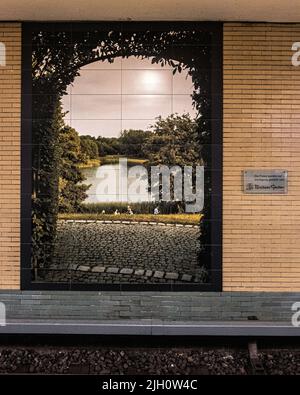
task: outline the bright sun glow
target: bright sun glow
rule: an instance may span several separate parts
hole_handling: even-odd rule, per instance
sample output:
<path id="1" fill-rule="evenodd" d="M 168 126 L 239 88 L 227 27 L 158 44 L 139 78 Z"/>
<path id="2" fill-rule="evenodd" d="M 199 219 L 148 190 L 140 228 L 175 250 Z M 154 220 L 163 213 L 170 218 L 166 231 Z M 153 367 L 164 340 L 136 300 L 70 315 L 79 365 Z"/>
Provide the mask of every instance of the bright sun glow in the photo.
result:
<path id="1" fill-rule="evenodd" d="M 148 91 L 152 91 L 154 90 L 158 87 L 160 82 L 160 78 L 159 73 L 158 73 L 155 71 L 145 71 L 143 74 L 142 78 L 142 82 L 146 90 L 147 89 Z"/>

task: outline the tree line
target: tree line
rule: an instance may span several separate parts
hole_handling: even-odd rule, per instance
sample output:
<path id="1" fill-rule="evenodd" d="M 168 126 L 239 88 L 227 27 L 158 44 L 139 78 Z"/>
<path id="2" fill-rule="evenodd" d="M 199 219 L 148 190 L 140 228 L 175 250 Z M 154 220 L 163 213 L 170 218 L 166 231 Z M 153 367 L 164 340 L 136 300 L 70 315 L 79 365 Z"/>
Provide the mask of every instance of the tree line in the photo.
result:
<path id="1" fill-rule="evenodd" d="M 133 158 L 144 158 L 145 154 L 143 147 L 146 142 L 150 137 L 152 133 L 149 131 L 129 129 L 122 131 L 120 137 L 95 137 L 88 135 L 84 135 L 80 136 L 80 142 L 82 158 L 83 162 L 92 159 L 97 159 L 108 155 L 127 156 Z"/>

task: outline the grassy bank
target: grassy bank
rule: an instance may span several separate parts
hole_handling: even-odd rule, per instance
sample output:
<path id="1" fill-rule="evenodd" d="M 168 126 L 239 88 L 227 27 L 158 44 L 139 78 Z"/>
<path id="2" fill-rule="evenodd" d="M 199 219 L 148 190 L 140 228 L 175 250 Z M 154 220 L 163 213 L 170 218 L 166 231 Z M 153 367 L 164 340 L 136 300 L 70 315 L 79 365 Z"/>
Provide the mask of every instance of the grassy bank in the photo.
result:
<path id="1" fill-rule="evenodd" d="M 151 214 L 135 214 L 131 215 L 127 214 L 122 214 L 116 215 L 112 214 L 74 213 L 66 213 L 62 214 L 59 214 L 59 219 L 68 220 L 121 220 L 143 222 L 151 222 L 172 223 L 181 224 L 196 225 L 200 223 L 201 214 L 161 214 L 157 215 Z"/>
<path id="2" fill-rule="evenodd" d="M 105 164 L 115 164 L 119 163 L 119 159 L 123 157 L 122 156 L 116 155 L 107 155 L 103 157 L 100 157 L 100 161 L 102 165 Z M 141 165 L 143 164 L 148 161 L 145 159 L 131 158 L 127 158 L 127 161 L 128 165 Z"/>
<path id="3" fill-rule="evenodd" d="M 82 169 L 97 167 L 101 165 L 113 164 L 117 164 L 119 163 L 119 159 L 123 157 L 116 155 L 106 155 L 108 156 L 101 157 L 98 159 L 91 159 L 89 160 L 85 163 L 81 163 L 78 167 Z M 127 158 L 127 162 L 129 166 L 140 165 L 142 165 L 148 161 L 145 159 L 131 158 Z"/>
<path id="4" fill-rule="evenodd" d="M 175 214 L 182 213 L 184 209 L 183 205 L 180 205 L 179 202 L 160 202 L 159 204 L 156 202 L 131 202 L 130 206 L 134 214 L 153 214 L 156 207 L 158 207 L 160 214 Z M 117 210 L 122 214 L 126 214 L 128 210 L 128 203 L 122 202 L 99 202 L 95 203 L 83 203 L 78 211 L 78 212 L 82 213 L 91 214 L 102 214 L 103 210 L 107 214 L 113 214 Z"/>
<path id="5" fill-rule="evenodd" d="M 81 163 L 78 167 L 82 169 L 89 168 L 91 168 L 100 166 L 101 163 L 100 159 L 91 159 L 89 160 L 85 163 Z"/>

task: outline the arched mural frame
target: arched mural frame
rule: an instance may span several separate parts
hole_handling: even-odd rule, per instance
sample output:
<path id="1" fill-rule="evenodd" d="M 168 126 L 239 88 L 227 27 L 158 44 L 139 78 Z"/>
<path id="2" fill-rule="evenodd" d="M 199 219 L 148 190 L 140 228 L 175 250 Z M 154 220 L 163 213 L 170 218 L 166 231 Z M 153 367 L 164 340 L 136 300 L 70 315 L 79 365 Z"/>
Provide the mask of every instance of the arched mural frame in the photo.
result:
<path id="1" fill-rule="evenodd" d="M 22 191 L 21 208 L 21 279 L 22 289 L 57 289 L 106 290 L 163 290 L 202 291 L 208 290 L 220 291 L 222 286 L 222 90 L 222 23 L 166 22 L 111 22 L 109 23 L 23 23 L 22 54 L 22 177 L 21 187 Z M 37 144 L 32 123 L 34 118 L 33 100 L 40 105 L 43 94 L 49 98 L 61 95 L 78 74 L 78 68 L 103 58 L 103 52 L 98 54 L 91 49 L 95 47 L 95 37 L 89 38 L 89 45 L 83 40 L 88 31 L 93 36 L 100 32 L 105 32 L 110 43 L 106 49 L 116 45 L 116 49 L 113 55 L 106 54 L 107 58 L 135 56 L 156 56 L 158 61 L 174 60 L 174 53 L 167 54 L 177 46 L 189 49 L 194 46 L 197 50 L 201 49 L 196 60 L 198 65 L 201 59 L 201 67 L 193 70 L 192 77 L 196 88 L 201 85 L 201 95 L 196 90 L 193 96 L 203 115 L 199 121 L 199 129 L 203 146 L 202 154 L 206 164 L 206 190 L 210 187 L 210 192 L 206 197 L 205 207 L 206 213 L 205 220 L 202 225 L 201 258 L 207 262 L 211 275 L 210 282 L 203 284 L 95 284 L 62 284 L 33 282 L 31 260 L 33 244 L 32 239 L 32 213 L 33 209 L 32 196 L 34 184 L 32 157 Z M 48 32 L 55 37 L 61 32 L 65 32 L 67 38 L 73 40 L 68 54 L 68 43 L 57 50 L 71 60 L 67 77 L 62 85 L 58 72 L 47 80 L 48 86 L 38 86 L 40 80 L 32 78 L 32 50 L 39 47 L 39 42 L 32 40 L 33 34 L 39 30 Z M 52 142 L 47 140 L 49 133 L 43 136 L 43 141 L 38 150 L 51 150 Z M 128 39 L 137 32 L 139 36 L 127 53 Z M 189 65 L 184 59 L 175 59 L 182 62 L 181 66 L 189 68 L 195 67 L 194 59 Z M 193 41 L 192 37 L 209 37 L 209 42 Z M 154 44 L 159 36 L 170 42 Z M 77 58 L 74 58 L 73 43 L 77 41 Z M 201 68 L 210 72 L 201 74 Z M 174 36 L 169 35 L 171 31 L 175 32 Z M 47 206 L 51 209 L 51 204 Z"/>

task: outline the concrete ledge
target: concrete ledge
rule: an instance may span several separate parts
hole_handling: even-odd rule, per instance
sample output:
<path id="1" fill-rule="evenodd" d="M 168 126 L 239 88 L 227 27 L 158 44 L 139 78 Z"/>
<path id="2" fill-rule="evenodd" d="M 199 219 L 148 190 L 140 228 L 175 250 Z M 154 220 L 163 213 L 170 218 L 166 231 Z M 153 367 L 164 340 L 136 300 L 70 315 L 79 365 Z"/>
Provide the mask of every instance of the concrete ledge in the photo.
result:
<path id="1" fill-rule="evenodd" d="M 300 335 L 300 327 L 293 327 L 290 323 L 280 322 L 239 321 L 231 322 L 222 321 L 192 322 L 181 322 L 153 320 L 127 321 L 123 320 L 119 321 L 68 321 L 60 320 L 52 321 L 42 320 L 44 321 L 37 320 L 27 321 L 10 321 L 4 326 L 0 326 L 0 334 L 49 334 L 108 335 L 129 335 L 174 336 L 243 336 L 290 337 Z"/>

